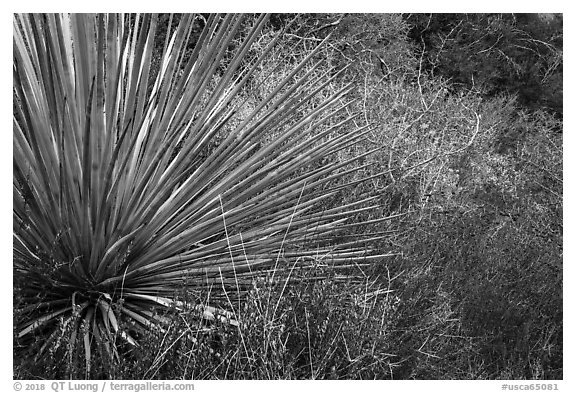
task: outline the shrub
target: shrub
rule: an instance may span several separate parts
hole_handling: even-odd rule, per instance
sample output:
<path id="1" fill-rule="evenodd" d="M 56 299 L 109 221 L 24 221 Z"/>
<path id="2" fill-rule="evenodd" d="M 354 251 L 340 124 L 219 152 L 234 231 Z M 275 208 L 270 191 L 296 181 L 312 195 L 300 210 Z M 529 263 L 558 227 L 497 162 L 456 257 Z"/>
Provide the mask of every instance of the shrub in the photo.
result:
<path id="1" fill-rule="evenodd" d="M 415 45 L 421 45 L 427 69 L 436 75 L 450 79 L 456 89 L 470 89 L 479 91 L 489 97 L 504 93 L 517 95 L 519 103 L 523 108 L 534 110 L 545 108 L 562 116 L 563 34 L 563 21 L 562 14 L 409 14 L 406 19 L 411 26 L 410 36 Z"/>

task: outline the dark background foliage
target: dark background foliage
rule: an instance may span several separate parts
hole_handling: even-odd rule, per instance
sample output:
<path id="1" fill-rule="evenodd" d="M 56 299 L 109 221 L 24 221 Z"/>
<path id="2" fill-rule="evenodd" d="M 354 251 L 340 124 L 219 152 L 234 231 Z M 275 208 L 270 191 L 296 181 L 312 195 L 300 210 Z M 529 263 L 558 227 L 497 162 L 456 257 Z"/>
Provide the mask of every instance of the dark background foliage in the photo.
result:
<path id="1" fill-rule="evenodd" d="M 488 98 L 502 93 L 517 94 L 519 105 L 532 110 L 544 108 L 562 117 L 562 76 L 563 22 L 562 15 L 552 14 L 412 14 L 404 16 L 410 27 L 409 37 L 424 53 L 426 70 L 440 76 L 449 78 L 455 88 L 464 89 L 478 88 Z"/>

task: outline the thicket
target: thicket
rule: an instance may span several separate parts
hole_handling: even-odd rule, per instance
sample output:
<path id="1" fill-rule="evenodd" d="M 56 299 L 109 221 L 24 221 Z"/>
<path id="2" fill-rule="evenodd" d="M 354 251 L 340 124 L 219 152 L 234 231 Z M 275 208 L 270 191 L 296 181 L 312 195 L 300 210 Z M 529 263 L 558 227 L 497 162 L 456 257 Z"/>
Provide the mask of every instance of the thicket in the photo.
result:
<path id="1" fill-rule="evenodd" d="M 450 79 L 455 89 L 472 89 L 487 97 L 491 97 L 503 93 L 517 96 L 519 105 L 530 110 L 544 109 L 562 117 L 562 88 L 563 20 L 562 15 L 554 14 L 411 14 L 404 17 L 410 25 L 409 39 L 423 52 L 424 68 L 432 74 Z"/>
<path id="2" fill-rule="evenodd" d="M 242 61 L 250 65 L 281 30 L 283 35 L 235 99 L 244 105 L 203 154 L 208 158 L 235 125 L 252 112 L 295 66 L 326 40 L 312 60 L 324 61 L 317 68 L 307 67 L 311 79 L 334 76 L 321 94 L 306 104 L 312 109 L 351 82 L 353 87 L 342 100 L 344 110 L 330 120 L 335 125 L 355 113 L 361 114 L 333 135 L 368 126 L 367 140 L 324 158 L 317 167 L 363 157 L 340 168 L 341 176 L 323 187 L 353 184 L 314 207 L 318 212 L 357 201 L 369 194 L 379 202 L 377 210 L 359 210 L 337 235 L 309 242 L 324 245 L 348 244 L 372 248 L 383 257 L 368 264 L 353 257 L 344 269 L 334 270 L 320 252 L 306 269 L 295 266 L 279 280 L 267 275 L 253 279 L 246 293 L 228 303 L 239 323 L 238 327 L 215 321 L 198 327 L 193 310 L 171 309 L 159 311 L 168 323 L 162 333 L 141 334 L 139 348 L 122 350 L 122 357 L 95 358 L 91 378 L 145 379 L 216 378 L 241 379 L 355 379 L 563 379 L 562 227 L 562 16 L 544 18 L 536 15 L 486 15 L 274 14 Z M 18 354 L 16 339 L 15 378 L 51 378 L 84 377 L 86 370 L 81 355 L 63 367 L 60 359 L 68 354 L 63 346 L 53 348 L 56 355 L 35 360 Z M 158 38 L 162 44 L 171 16 L 160 15 Z M 259 141 L 265 147 L 282 135 L 272 130 Z M 158 72 L 159 59 L 153 56 L 151 78 Z M 198 28 L 190 33 L 198 36 L 206 18 L 198 18 Z M 296 250 L 307 250 L 306 241 L 291 245 Z M 216 70 L 211 85 L 216 85 L 223 74 Z M 18 311 L 18 286 L 15 287 L 15 307 Z"/>

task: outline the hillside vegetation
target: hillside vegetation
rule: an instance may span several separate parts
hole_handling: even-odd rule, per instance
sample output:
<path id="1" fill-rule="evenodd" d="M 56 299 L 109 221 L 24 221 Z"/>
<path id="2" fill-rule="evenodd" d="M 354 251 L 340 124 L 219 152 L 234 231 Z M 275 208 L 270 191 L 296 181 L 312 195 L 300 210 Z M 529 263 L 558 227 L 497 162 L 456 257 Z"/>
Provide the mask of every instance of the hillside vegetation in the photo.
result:
<path id="1" fill-rule="evenodd" d="M 442 14 L 272 14 L 268 19 L 246 14 L 243 18 L 159 14 L 58 19 L 54 16 L 15 16 L 14 173 L 14 377 L 20 379 L 104 378 L 134 379 L 563 379 L 563 172 L 562 15 Z M 80 59 L 78 50 L 86 50 L 86 65 Z"/>

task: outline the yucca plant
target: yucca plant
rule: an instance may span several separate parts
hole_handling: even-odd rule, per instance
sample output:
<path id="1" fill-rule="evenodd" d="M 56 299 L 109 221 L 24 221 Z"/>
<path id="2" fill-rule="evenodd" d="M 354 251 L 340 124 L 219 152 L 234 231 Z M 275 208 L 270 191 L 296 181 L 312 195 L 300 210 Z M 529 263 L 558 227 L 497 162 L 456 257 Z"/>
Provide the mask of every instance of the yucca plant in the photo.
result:
<path id="1" fill-rule="evenodd" d="M 66 344 L 68 353 L 80 351 L 85 359 L 87 377 L 94 348 L 117 357 L 118 342 L 137 346 L 137 331 L 162 327 L 163 320 L 153 310 L 158 307 L 197 307 L 201 317 L 237 323 L 239 316 L 225 311 L 230 298 L 241 295 L 255 276 L 287 277 L 295 262 L 321 255 L 334 266 L 354 265 L 378 256 L 349 242 L 337 245 L 332 236 L 351 224 L 345 220 L 372 207 L 375 197 L 341 206 L 322 208 L 322 202 L 344 189 L 349 174 L 359 168 L 354 159 L 338 163 L 329 157 L 364 140 L 368 127 L 355 128 L 346 110 L 348 86 L 319 101 L 318 97 L 337 75 L 331 70 L 320 76 L 315 51 L 311 51 L 276 88 L 249 111 L 240 111 L 242 90 L 280 37 L 280 33 L 255 56 L 247 56 L 266 23 L 266 15 L 248 20 L 241 15 L 210 15 L 207 20 L 193 15 L 182 15 L 178 23 L 170 23 L 165 42 L 154 45 L 158 27 L 158 15 L 24 15 L 14 16 L 13 257 L 17 309 L 16 336 L 23 346 L 34 337 L 42 337 L 40 354 L 60 339 L 63 329 L 71 332 Z M 212 305 L 206 304 L 198 294 L 208 289 Z M 174 295 L 184 289 L 189 295 L 186 304 Z M 153 60 L 160 47 L 159 62 Z M 196 34 L 200 21 L 203 28 Z"/>

